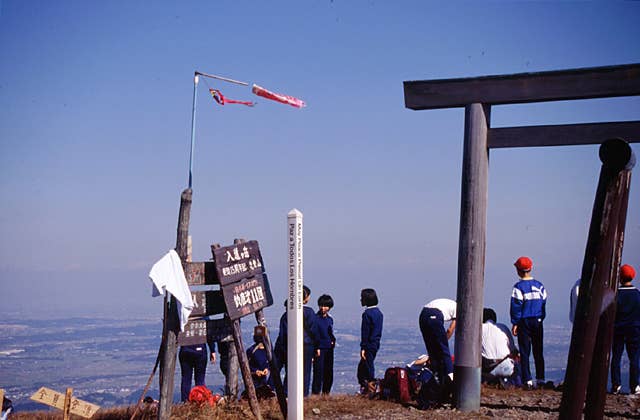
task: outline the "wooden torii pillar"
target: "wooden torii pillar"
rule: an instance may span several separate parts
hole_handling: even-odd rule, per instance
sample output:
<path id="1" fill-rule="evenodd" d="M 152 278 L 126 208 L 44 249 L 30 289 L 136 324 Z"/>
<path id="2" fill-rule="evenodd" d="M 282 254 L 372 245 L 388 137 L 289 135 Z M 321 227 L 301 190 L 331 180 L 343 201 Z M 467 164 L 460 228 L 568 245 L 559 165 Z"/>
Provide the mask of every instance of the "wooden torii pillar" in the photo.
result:
<path id="1" fill-rule="evenodd" d="M 454 368 L 456 407 L 463 411 L 477 411 L 480 407 L 481 359 L 481 322 L 482 318 L 488 189 L 489 148 L 530 147 L 599 144 L 609 138 L 619 137 L 629 142 L 640 142 L 640 121 L 491 128 L 490 109 L 492 105 L 629 96 L 640 96 L 640 63 L 625 65 L 506 75 L 404 82 L 405 106 L 410 109 L 419 110 L 465 107 L 465 119 L 457 287 L 457 323 L 455 335 L 455 364 Z"/>

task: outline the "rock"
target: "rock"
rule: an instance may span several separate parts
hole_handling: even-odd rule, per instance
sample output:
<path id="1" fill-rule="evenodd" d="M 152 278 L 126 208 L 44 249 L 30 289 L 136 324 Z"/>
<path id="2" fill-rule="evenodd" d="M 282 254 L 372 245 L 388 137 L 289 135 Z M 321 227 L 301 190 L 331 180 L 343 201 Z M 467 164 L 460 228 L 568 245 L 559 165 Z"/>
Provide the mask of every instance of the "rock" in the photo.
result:
<path id="1" fill-rule="evenodd" d="M 319 408 L 312 408 L 312 413 L 315 415 L 320 415 L 321 412 Z"/>

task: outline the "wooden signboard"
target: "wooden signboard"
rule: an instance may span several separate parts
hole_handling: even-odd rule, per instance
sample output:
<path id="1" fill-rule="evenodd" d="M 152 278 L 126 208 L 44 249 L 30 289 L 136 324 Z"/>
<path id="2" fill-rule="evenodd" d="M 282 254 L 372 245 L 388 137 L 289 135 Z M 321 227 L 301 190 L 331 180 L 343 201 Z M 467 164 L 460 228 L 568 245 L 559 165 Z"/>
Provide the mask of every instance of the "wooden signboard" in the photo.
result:
<path id="1" fill-rule="evenodd" d="M 62 410 L 64 409 L 65 401 L 65 394 L 53 390 L 45 387 L 42 387 L 32 395 L 30 399 L 56 408 Z M 70 406 L 70 413 L 86 418 L 90 418 L 101 408 L 98 406 L 78 399 L 74 397 L 71 397 Z"/>
<path id="2" fill-rule="evenodd" d="M 180 331 L 178 335 L 178 346 L 184 346 L 202 344 L 206 343 L 207 339 L 207 320 L 191 320 L 184 326 L 184 331 Z"/>
<path id="3" fill-rule="evenodd" d="M 208 286 L 220 285 L 217 277 L 214 262 L 209 260 L 208 262 L 189 262 L 183 264 L 186 280 L 192 291 L 192 297 L 194 304 L 194 308 L 191 314 L 192 317 L 224 313 L 225 309 L 220 294 L 219 287 L 204 287 Z"/>
<path id="4" fill-rule="evenodd" d="M 230 319 L 235 320 L 271 305 L 273 301 L 268 281 L 265 274 L 262 259 L 257 241 L 253 240 L 225 247 L 221 247 L 213 250 L 215 262 L 189 262 L 183 264 L 187 282 L 191 290 L 194 303 L 194 309 L 191 315 L 192 320 L 187 323 L 184 331 L 178 334 L 178 343 L 181 346 L 207 343 L 207 330 L 212 328 L 211 321 L 206 320 L 207 316 L 228 313 Z M 215 285 L 220 285 L 222 290 L 213 290 Z"/>
<path id="5" fill-rule="evenodd" d="M 192 298 L 194 305 L 190 318 L 195 318 L 187 322 L 184 331 L 179 332 L 178 337 L 178 345 L 193 345 L 206 343 L 207 339 L 207 321 L 203 317 L 210 315 L 222 314 L 226 312 L 226 309 L 222 292 L 219 288 L 219 283 L 217 277 L 214 263 L 211 261 L 206 262 L 188 262 L 183 264 L 186 280 L 191 290 Z"/>
<path id="6" fill-rule="evenodd" d="M 252 241 L 244 242 L 230 246 L 219 248 L 214 250 L 215 265 L 219 283 L 223 286 L 264 273 L 262 259 L 257 241 L 253 240 Z"/>
<path id="7" fill-rule="evenodd" d="M 246 278 L 231 284 L 225 285 L 222 289 L 229 317 L 231 320 L 235 320 L 264 308 L 273 304 L 273 300 L 266 275 L 260 274 L 250 278 Z"/>

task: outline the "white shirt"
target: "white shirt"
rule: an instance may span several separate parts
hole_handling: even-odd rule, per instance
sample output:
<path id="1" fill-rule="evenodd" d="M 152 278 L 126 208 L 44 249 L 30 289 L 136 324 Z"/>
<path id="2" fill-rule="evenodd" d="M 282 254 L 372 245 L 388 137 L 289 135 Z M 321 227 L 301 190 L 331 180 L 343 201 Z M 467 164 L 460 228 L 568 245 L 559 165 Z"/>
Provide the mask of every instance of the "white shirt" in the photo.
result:
<path id="1" fill-rule="evenodd" d="M 155 297 L 164 294 L 165 290 L 170 293 L 176 298 L 178 306 L 178 312 L 180 323 L 180 330 L 184 332 L 184 327 L 188 321 L 189 316 L 194 307 L 194 305 L 189 287 L 186 280 L 180 258 L 175 250 L 171 250 L 153 265 L 149 273 L 149 276 L 153 284 L 152 289 L 152 296 Z"/>
<path id="2" fill-rule="evenodd" d="M 487 359 L 501 359 L 510 354 L 509 339 L 503 331 L 491 321 L 488 321 L 482 324 L 482 356 Z"/>
<path id="3" fill-rule="evenodd" d="M 456 319 L 456 315 L 457 305 L 455 301 L 450 299 L 443 298 L 439 299 L 436 299 L 432 301 L 425 305 L 425 307 L 430 308 L 437 309 L 441 311 L 443 315 L 445 322 L 450 321 Z"/>

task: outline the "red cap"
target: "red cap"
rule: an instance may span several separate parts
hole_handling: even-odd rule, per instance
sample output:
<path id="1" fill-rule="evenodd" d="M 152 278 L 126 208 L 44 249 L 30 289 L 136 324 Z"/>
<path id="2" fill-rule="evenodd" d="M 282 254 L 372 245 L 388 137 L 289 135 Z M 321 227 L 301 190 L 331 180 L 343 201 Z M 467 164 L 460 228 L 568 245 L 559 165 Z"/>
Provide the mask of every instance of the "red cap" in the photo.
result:
<path id="1" fill-rule="evenodd" d="M 525 256 L 522 256 L 518 258 L 514 264 L 514 265 L 518 270 L 523 271 L 530 271 L 533 265 L 531 259 Z"/>
<path id="2" fill-rule="evenodd" d="M 621 280 L 630 281 L 634 278 L 636 274 L 634 269 L 631 265 L 625 264 L 620 267 L 620 278 Z"/>

